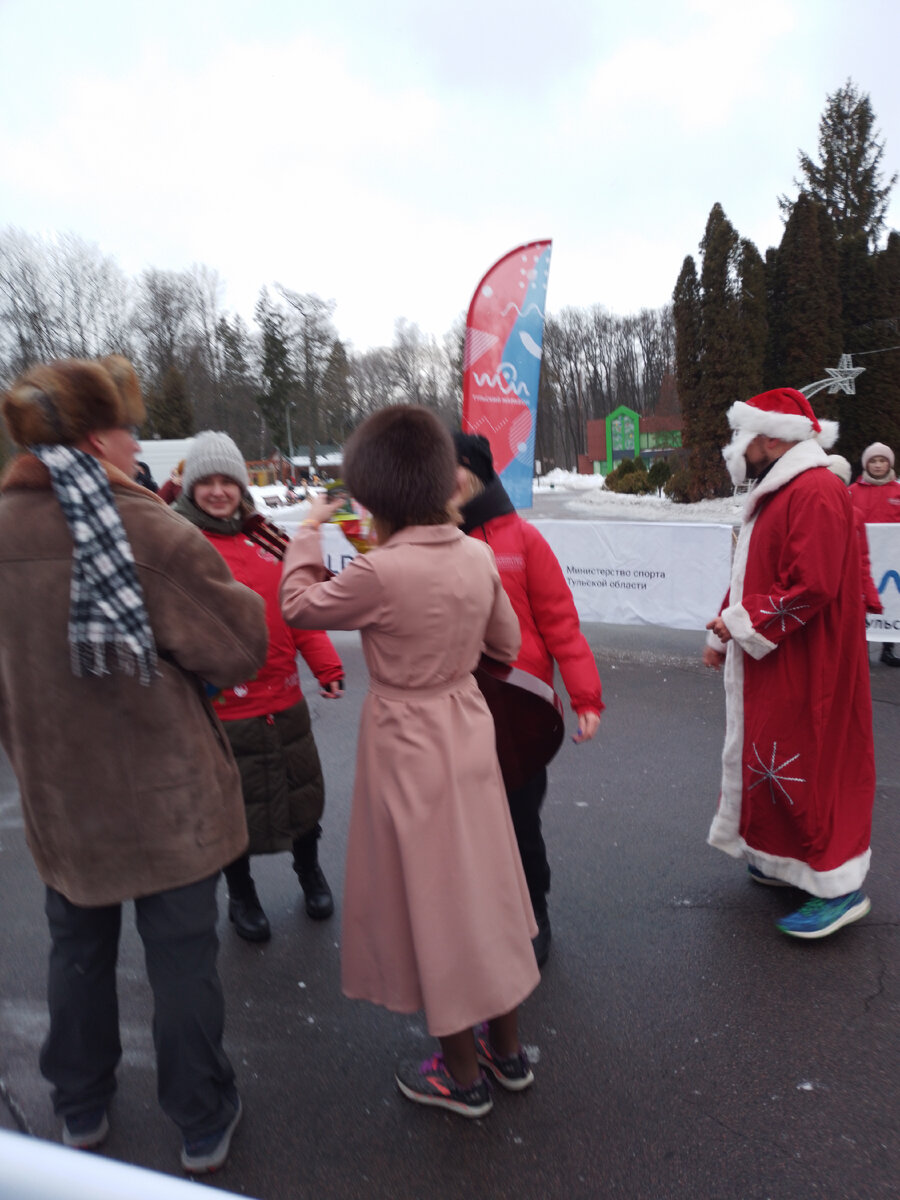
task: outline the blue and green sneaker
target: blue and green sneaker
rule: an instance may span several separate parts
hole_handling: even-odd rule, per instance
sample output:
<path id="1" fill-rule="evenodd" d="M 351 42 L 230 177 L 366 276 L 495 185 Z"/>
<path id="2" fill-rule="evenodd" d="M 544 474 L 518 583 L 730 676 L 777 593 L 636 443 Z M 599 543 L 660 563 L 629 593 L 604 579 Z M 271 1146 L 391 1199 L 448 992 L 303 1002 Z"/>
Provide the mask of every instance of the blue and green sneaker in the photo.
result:
<path id="1" fill-rule="evenodd" d="M 791 936 L 809 939 L 821 938 L 829 935 L 840 928 L 865 916 L 871 910 L 871 901 L 861 891 L 857 890 L 842 896 L 828 899 L 813 897 L 793 913 L 776 921 L 776 926 L 783 932 Z"/>

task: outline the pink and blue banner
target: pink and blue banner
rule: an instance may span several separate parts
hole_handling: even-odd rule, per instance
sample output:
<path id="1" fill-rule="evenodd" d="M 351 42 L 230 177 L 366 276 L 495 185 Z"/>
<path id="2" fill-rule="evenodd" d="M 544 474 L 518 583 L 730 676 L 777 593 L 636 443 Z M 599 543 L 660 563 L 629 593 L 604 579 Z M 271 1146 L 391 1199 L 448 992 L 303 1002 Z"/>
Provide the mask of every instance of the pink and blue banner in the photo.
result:
<path id="1" fill-rule="evenodd" d="M 467 317 L 463 373 L 462 427 L 465 432 L 482 434 L 490 442 L 496 469 L 515 508 L 531 508 L 535 434 L 547 284 L 552 244 L 550 240 L 527 243 L 508 253 L 491 267 L 479 283 L 471 302 Z"/>

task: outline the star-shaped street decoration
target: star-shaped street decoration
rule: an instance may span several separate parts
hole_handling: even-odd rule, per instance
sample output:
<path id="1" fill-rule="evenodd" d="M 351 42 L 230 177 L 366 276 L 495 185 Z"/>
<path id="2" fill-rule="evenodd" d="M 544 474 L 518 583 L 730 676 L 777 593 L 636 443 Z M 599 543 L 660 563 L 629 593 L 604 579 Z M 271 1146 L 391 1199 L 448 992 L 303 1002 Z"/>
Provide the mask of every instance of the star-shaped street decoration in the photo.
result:
<path id="1" fill-rule="evenodd" d="M 827 378 L 816 382 L 799 389 L 808 399 L 826 389 L 832 395 L 842 392 L 849 395 L 856 395 L 855 379 L 864 372 L 865 368 L 853 367 L 851 354 L 841 354 L 837 368 L 825 368 Z"/>
<path id="2" fill-rule="evenodd" d="M 829 394 L 836 394 L 841 391 L 849 395 L 856 394 L 855 379 L 864 372 L 865 368 L 852 367 L 852 356 L 848 354 L 841 354 L 837 368 L 826 368 L 825 372 L 833 381 L 828 389 Z"/>

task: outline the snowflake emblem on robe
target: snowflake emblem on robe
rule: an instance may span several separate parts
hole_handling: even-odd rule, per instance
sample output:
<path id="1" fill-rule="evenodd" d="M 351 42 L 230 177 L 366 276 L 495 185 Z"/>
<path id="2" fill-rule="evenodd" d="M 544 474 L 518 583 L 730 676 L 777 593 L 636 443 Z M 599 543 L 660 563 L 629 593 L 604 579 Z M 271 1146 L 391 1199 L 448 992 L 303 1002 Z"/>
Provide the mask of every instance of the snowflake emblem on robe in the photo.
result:
<path id="1" fill-rule="evenodd" d="M 760 608 L 760 616 L 768 616 L 769 620 L 764 623 L 763 628 L 767 628 L 775 622 L 780 622 L 781 632 L 785 632 L 787 619 L 791 619 L 801 626 L 805 625 L 805 621 L 797 615 L 797 610 L 809 608 L 809 604 L 801 604 L 795 600 L 789 601 L 784 599 L 774 600 L 770 595 L 768 601 L 772 608 L 768 609 Z"/>
<path id="2" fill-rule="evenodd" d="M 748 791 L 752 791 L 761 784 L 768 783 L 770 795 L 773 804 L 777 802 L 780 793 L 792 807 L 794 802 L 786 785 L 790 783 L 806 783 L 805 778 L 788 776 L 783 771 L 800 757 L 799 753 L 795 754 L 781 763 L 777 761 L 777 743 L 773 741 L 770 759 L 767 764 L 760 754 L 755 742 L 752 747 L 758 766 L 751 762 L 747 765 L 750 773 L 759 777 L 749 786 Z"/>

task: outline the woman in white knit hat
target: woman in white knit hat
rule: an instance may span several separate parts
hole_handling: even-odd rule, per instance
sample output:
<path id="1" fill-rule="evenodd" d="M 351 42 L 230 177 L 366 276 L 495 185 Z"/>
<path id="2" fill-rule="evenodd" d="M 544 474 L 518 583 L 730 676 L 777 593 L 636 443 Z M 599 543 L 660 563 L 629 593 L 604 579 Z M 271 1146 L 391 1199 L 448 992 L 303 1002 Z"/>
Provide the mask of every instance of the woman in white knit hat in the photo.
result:
<path id="1" fill-rule="evenodd" d="M 331 891 L 317 859 L 317 846 L 324 803 L 324 782 L 307 706 L 300 687 L 296 659 L 298 649 L 319 682 L 321 695 L 330 698 L 342 695 L 343 666 L 325 631 L 291 629 L 282 618 L 278 595 L 282 571 L 281 560 L 247 536 L 248 520 L 255 512 L 247 490 L 247 464 L 233 440 L 223 432 L 204 431 L 196 436 L 185 459 L 181 494 L 173 508 L 199 528 L 226 561 L 236 579 L 264 598 L 270 643 L 265 664 L 255 677 L 222 692 L 215 702 L 240 770 L 250 838 L 249 851 L 224 869 L 229 895 L 229 916 L 237 933 L 247 941 L 267 941 L 272 933 L 251 877 L 249 855 L 293 850 L 294 868 L 304 892 L 306 912 L 313 920 L 331 917 L 334 907 Z"/>
<path id="2" fill-rule="evenodd" d="M 851 498 L 867 524 L 890 523 L 900 523 L 900 486 L 894 469 L 895 459 L 893 450 L 887 444 L 876 442 L 865 448 L 861 457 L 863 472 L 850 489 Z M 900 657 L 894 651 L 894 643 L 884 642 L 880 662 L 893 667 L 900 667 Z"/>

